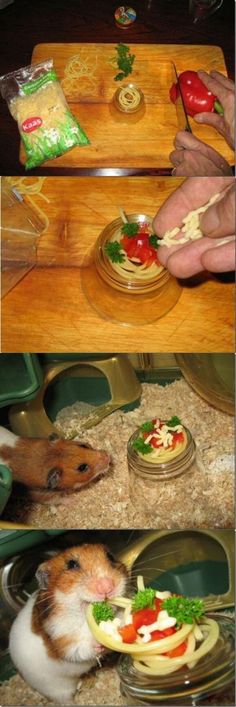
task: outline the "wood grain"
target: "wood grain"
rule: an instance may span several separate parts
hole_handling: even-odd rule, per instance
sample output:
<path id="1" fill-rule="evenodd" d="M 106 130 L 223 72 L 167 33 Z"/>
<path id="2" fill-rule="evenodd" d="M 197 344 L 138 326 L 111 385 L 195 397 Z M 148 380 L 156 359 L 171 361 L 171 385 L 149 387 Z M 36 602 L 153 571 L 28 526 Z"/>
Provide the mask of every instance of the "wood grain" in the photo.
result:
<path id="1" fill-rule="evenodd" d="M 172 62 L 179 73 L 187 68 L 194 70 L 204 68 L 207 72 L 214 68 L 226 74 L 226 69 L 222 50 L 215 46 L 142 44 L 129 44 L 131 52 L 135 54 L 134 68 L 131 79 L 143 90 L 145 98 L 145 111 L 128 116 L 116 110 L 112 101 L 117 85 L 113 78 L 117 70 L 109 64 L 110 57 L 116 55 L 115 44 L 59 44 L 39 44 L 34 49 L 31 63 L 37 63 L 52 57 L 60 81 L 64 76 L 65 65 L 71 57 L 86 49 L 86 57 L 91 67 L 95 67 L 96 86 L 80 89 L 78 84 L 77 95 L 65 88 L 65 94 L 72 111 L 87 134 L 91 142 L 89 146 L 75 148 L 55 160 L 50 160 L 45 163 L 45 167 L 98 168 L 104 167 L 123 168 L 163 168 L 170 167 L 169 155 L 173 147 L 173 143 L 178 127 L 176 111 L 169 98 L 169 89 L 173 82 Z M 230 162 L 234 161 L 232 152 L 223 139 L 214 129 L 190 121 L 194 134 L 220 152 Z M 20 148 L 20 162 L 25 163 L 24 147 Z"/>
<path id="2" fill-rule="evenodd" d="M 84 254 L 90 259 L 93 245 L 102 228 L 117 215 L 117 207 L 121 203 L 128 212 L 141 211 L 153 217 L 159 206 L 182 180 L 177 178 L 142 177 L 138 178 L 55 178 L 51 177 L 44 180 L 43 191 L 50 199 L 49 204 L 42 204 L 49 217 L 50 225 L 48 232 L 41 236 L 38 254 L 39 266 L 25 277 L 2 301 L 2 352 L 32 351 L 53 352 L 102 352 L 111 350 L 134 352 L 151 352 L 234 351 L 234 284 L 225 278 L 216 279 L 206 275 L 184 283 L 180 300 L 164 318 L 151 325 L 138 327 L 126 327 L 103 320 L 88 303 L 82 291 L 80 270 L 77 266 Z"/>

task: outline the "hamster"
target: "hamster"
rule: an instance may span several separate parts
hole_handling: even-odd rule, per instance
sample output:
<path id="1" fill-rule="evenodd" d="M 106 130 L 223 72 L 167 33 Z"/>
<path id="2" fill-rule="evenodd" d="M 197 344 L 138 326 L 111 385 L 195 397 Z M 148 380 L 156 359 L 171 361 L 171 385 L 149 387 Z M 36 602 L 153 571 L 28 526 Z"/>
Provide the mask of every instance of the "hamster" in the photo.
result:
<path id="1" fill-rule="evenodd" d="M 89 671 L 98 661 L 99 656 L 105 651 L 97 642 L 90 632 L 86 619 L 86 608 L 90 602 L 101 601 L 124 594 L 128 580 L 128 569 L 112 556 L 103 544 L 84 544 L 67 549 L 40 565 L 36 573 L 40 589 L 31 596 L 13 623 L 10 633 L 9 649 L 12 660 L 20 673 L 29 685 L 43 695 L 56 702 L 68 704 L 75 694 L 80 676 Z"/>
<path id="2" fill-rule="evenodd" d="M 103 450 L 94 450 L 88 445 L 73 441 L 62 439 L 53 434 L 49 439 L 33 438 L 22 438 L 0 426 L 0 463 L 7 465 L 11 469 L 14 481 L 22 484 L 29 489 L 29 494 L 32 500 L 43 503 L 65 503 L 66 495 L 76 492 L 98 476 L 104 474 L 108 471 L 110 460 L 108 453 Z"/>

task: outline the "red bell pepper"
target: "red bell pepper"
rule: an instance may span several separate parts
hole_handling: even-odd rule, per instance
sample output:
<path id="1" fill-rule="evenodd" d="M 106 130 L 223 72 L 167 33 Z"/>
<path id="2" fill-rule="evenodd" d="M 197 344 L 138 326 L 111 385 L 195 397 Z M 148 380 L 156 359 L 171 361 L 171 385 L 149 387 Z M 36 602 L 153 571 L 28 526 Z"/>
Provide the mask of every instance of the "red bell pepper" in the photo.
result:
<path id="1" fill-rule="evenodd" d="M 133 627 L 134 625 L 136 632 L 141 626 L 145 625 L 149 625 L 153 623 L 157 620 L 157 611 L 154 609 L 146 608 L 133 613 Z"/>
<path id="2" fill-rule="evenodd" d="M 217 97 L 211 93 L 203 83 L 195 71 L 184 71 L 179 76 L 179 81 L 183 100 L 187 114 L 192 117 L 197 114 L 203 112 L 216 112 L 223 114 L 223 108 L 217 99 Z M 172 102 L 175 103 L 179 95 L 179 89 L 178 84 L 173 84 L 170 90 L 170 97 Z"/>
<path id="3" fill-rule="evenodd" d="M 173 658 L 181 656 L 184 654 L 187 648 L 187 641 L 185 641 L 175 648 L 163 654 L 171 658 L 173 657 Z"/>
<path id="4" fill-rule="evenodd" d="M 121 636 L 124 643 L 131 643 L 135 642 L 138 636 L 138 635 L 133 624 L 129 624 L 125 626 L 124 626 L 118 630 Z"/>

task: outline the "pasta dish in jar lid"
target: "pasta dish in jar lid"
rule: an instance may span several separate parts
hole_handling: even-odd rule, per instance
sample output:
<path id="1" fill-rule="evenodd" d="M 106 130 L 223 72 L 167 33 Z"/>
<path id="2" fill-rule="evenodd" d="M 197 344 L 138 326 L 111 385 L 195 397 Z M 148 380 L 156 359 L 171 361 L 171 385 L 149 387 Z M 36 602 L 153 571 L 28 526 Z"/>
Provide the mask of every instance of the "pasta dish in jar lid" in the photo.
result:
<path id="1" fill-rule="evenodd" d="M 167 313 L 176 303 L 182 291 L 181 285 L 160 263 L 158 257 L 158 237 L 153 233 L 151 216 L 140 213 L 134 213 L 127 216 L 120 208 L 121 217 L 116 219 L 107 225 L 96 241 L 94 249 L 94 260 L 92 265 L 81 270 L 81 278 L 84 292 L 90 303 L 99 314 L 109 320 L 130 325 L 140 325 L 152 323 Z"/>
<path id="2" fill-rule="evenodd" d="M 233 621 L 224 616 L 206 613 L 210 601 L 173 593 L 168 590 L 160 591 L 151 586 L 145 587 L 143 577 L 137 576 L 137 592 L 131 597 L 115 597 L 102 602 L 96 602 L 88 607 L 86 615 L 89 629 L 100 644 L 123 655 L 118 665 L 122 694 L 129 697 L 128 704 L 159 704 L 175 697 L 187 704 L 197 704 L 183 700 L 186 695 L 199 694 L 208 688 L 210 694 L 229 682 L 233 679 L 234 663 L 234 642 Z"/>
<path id="3" fill-rule="evenodd" d="M 180 419 L 175 415 L 168 420 L 154 419 L 145 421 L 133 434 L 128 441 L 127 454 L 129 477 L 129 487 L 131 500 L 136 507 L 149 515 L 158 513 L 158 506 L 160 502 L 160 483 L 172 482 L 177 477 L 193 471 L 197 464 L 195 442 L 189 429 L 183 425 Z M 173 498 L 175 508 L 178 503 L 178 499 Z M 167 496 L 169 490 L 164 486 Z"/>

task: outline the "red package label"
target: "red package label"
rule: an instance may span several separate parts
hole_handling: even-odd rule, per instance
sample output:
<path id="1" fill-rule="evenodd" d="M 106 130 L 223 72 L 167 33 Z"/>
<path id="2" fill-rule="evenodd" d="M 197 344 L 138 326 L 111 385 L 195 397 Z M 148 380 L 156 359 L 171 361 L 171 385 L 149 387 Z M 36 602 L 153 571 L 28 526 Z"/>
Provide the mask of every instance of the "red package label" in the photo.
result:
<path id="1" fill-rule="evenodd" d="M 26 133 L 35 131 L 37 129 L 42 125 L 42 119 L 39 117 L 33 117 L 27 119 L 23 122 L 22 127 L 23 132 L 27 132 Z"/>

